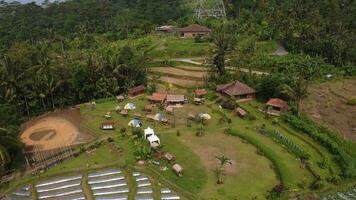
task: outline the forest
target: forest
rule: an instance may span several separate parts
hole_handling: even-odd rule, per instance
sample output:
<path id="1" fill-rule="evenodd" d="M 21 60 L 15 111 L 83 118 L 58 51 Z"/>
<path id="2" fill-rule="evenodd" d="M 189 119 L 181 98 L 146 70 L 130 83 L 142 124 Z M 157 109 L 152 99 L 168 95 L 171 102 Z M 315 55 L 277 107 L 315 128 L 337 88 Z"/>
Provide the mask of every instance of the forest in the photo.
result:
<path id="1" fill-rule="evenodd" d="M 19 151 L 20 145 L 17 139 L 20 124 L 30 118 L 46 112 L 101 98 L 110 97 L 126 92 L 129 87 L 147 83 L 146 67 L 154 60 L 149 53 L 155 47 L 155 43 L 143 36 L 151 34 L 156 26 L 168 24 L 182 26 L 194 23 L 204 24 L 213 28 L 229 24 L 229 34 L 236 36 L 253 36 L 255 41 L 275 40 L 285 45 L 289 51 L 300 55 L 315 67 L 326 65 L 347 75 L 355 75 L 356 43 L 356 2 L 351 0 L 322 0 L 308 1 L 304 0 L 268 1 L 260 0 L 250 1 L 244 0 L 240 1 L 226 0 L 227 20 L 208 19 L 197 22 L 192 13 L 194 8 L 189 7 L 186 0 L 70 0 L 60 3 L 50 3 L 46 1 L 43 5 L 0 2 L 0 155 L 3 160 L 8 160 L 3 165 L 8 166 Z M 268 79 L 256 80 L 246 77 L 247 81 L 268 85 L 261 92 L 267 97 L 275 86 L 273 81 Z M 269 60 L 257 58 L 258 63 L 240 59 L 243 65 L 268 64 Z M 248 55 L 255 59 L 248 49 L 237 51 L 236 55 Z M 298 59 L 287 65 L 294 66 L 302 61 Z M 213 62 L 219 66 L 221 57 Z M 272 80 L 279 79 L 276 74 Z"/>

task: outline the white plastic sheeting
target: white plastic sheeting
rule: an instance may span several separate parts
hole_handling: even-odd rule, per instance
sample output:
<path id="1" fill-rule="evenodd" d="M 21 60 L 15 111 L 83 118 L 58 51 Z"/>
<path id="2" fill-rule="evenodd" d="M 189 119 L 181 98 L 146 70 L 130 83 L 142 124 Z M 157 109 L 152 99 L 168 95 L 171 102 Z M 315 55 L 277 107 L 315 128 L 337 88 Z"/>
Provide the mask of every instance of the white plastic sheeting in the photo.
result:
<path id="1" fill-rule="evenodd" d="M 137 176 L 136 179 L 136 181 L 141 181 L 148 180 L 148 178 L 149 177 L 145 176 L 140 175 L 142 176 Z"/>
<path id="2" fill-rule="evenodd" d="M 114 181 L 123 180 L 125 179 L 125 176 L 121 175 L 117 175 L 113 176 L 106 176 L 102 177 L 90 178 L 88 181 L 88 182 L 90 185 L 93 184 L 102 183 Z"/>
<path id="3" fill-rule="evenodd" d="M 117 187 L 127 186 L 127 183 L 124 181 L 111 181 L 113 182 L 100 183 L 96 184 L 92 184 L 91 187 L 92 190 L 104 189 L 108 188 Z"/>
<path id="4" fill-rule="evenodd" d="M 147 187 L 143 188 L 139 188 L 138 187 L 137 194 L 152 194 L 153 192 L 154 191 L 150 188 L 145 188 Z"/>
<path id="5" fill-rule="evenodd" d="M 81 187 L 79 186 L 74 187 L 65 189 L 59 190 L 48 192 L 39 193 L 39 199 L 55 198 L 59 199 L 56 197 L 62 197 L 73 194 L 83 193 L 83 191 Z"/>
<path id="6" fill-rule="evenodd" d="M 58 200 L 84 200 L 86 199 L 84 195 L 85 194 L 80 193 L 82 194 L 78 194 L 70 195 L 64 197 L 56 198 Z"/>
<path id="7" fill-rule="evenodd" d="M 59 178 L 47 181 L 42 182 L 36 185 L 36 187 L 46 186 L 49 185 L 56 184 L 69 181 L 82 179 L 82 175 L 78 175 L 76 176 L 72 176 Z"/>
<path id="8" fill-rule="evenodd" d="M 111 175 L 121 174 L 122 172 L 120 170 L 112 169 L 114 170 L 109 170 L 97 172 L 90 173 L 88 176 L 90 178 L 100 177 L 104 176 Z"/>
<path id="9" fill-rule="evenodd" d="M 37 188 L 37 192 L 41 193 L 42 192 L 47 192 L 57 190 L 69 188 L 77 186 L 80 186 L 81 184 L 81 180 L 73 180 L 75 181 L 61 182 L 63 183 L 54 184 L 38 187 Z"/>
<path id="10" fill-rule="evenodd" d="M 163 188 L 160 190 L 161 194 L 165 194 L 173 192 L 168 188 Z"/>
<path id="11" fill-rule="evenodd" d="M 136 177 L 141 175 L 141 173 L 139 172 L 133 172 L 133 176 Z"/>
<path id="12" fill-rule="evenodd" d="M 106 195 L 113 194 L 117 194 L 128 193 L 129 191 L 129 189 L 125 187 L 121 188 L 110 188 L 106 189 L 98 190 L 93 191 L 93 195 L 96 196 Z"/>
<path id="13" fill-rule="evenodd" d="M 173 194 L 162 194 L 161 196 L 161 200 L 178 200 L 181 198 L 177 195 Z"/>
<path id="14" fill-rule="evenodd" d="M 95 200 L 128 200 L 128 195 L 110 195 L 106 196 L 100 196 L 95 198 Z"/>
<path id="15" fill-rule="evenodd" d="M 142 187 L 151 186 L 151 182 L 146 180 L 147 181 L 138 181 L 137 183 L 137 187 Z"/>
<path id="16" fill-rule="evenodd" d="M 135 196 L 135 200 L 154 200 L 154 198 L 150 196 Z"/>

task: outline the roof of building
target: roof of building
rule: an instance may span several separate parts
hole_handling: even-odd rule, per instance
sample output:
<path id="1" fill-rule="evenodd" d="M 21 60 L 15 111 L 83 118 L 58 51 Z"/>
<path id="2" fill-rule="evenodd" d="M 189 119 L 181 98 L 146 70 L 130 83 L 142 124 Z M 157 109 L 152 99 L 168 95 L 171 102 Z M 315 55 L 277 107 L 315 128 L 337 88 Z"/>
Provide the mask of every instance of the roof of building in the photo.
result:
<path id="1" fill-rule="evenodd" d="M 288 106 L 287 102 L 281 99 L 277 98 L 273 98 L 269 100 L 266 104 L 266 105 L 271 106 L 282 108 L 288 107 Z"/>
<path id="2" fill-rule="evenodd" d="M 185 101 L 185 96 L 183 95 L 167 95 L 167 102 L 181 102 Z"/>
<path id="3" fill-rule="evenodd" d="M 144 85 L 141 85 L 134 87 L 130 89 L 129 88 L 129 93 L 134 93 L 142 91 L 146 88 L 145 87 Z"/>
<path id="4" fill-rule="evenodd" d="M 239 114 L 243 116 L 247 115 L 247 112 L 241 108 L 239 107 L 237 108 L 236 109 L 236 110 Z"/>
<path id="5" fill-rule="evenodd" d="M 196 95 L 199 96 L 205 95 L 207 92 L 205 89 L 196 89 L 195 92 Z"/>
<path id="6" fill-rule="evenodd" d="M 177 172 L 181 172 L 183 169 L 180 165 L 176 163 L 177 164 L 175 164 L 172 166 L 173 170 Z"/>
<path id="7" fill-rule="evenodd" d="M 207 27 L 196 24 L 192 24 L 188 26 L 183 28 L 179 28 L 178 31 L 181 32 L 211 32 L 211 29 L 207 28 Z"/>
<path id="8" fill-rule="evenodd" d="M 164 101 L 167 97 L 167 95 L 163 93 L 153 93 L 152 96 L 148 97 L 151 101 Z"/>
<path id="9" fill-rule="evenodd" d="M 252 88 L 245 84 L 238 81 L 236 81 L 231 83 L 220 85 L 217 86 L 217 91 L 222 92 L 230 96 L 233 96 L 251 94 L 256 93 L 256 90 Z"/>

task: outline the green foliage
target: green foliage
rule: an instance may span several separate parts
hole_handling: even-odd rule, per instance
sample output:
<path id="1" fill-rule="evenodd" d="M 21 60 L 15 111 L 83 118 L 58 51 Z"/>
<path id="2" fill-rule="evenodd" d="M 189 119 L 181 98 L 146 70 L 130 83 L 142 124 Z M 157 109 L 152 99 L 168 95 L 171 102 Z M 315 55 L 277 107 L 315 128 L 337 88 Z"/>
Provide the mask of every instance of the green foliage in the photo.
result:
<path id="1" fill-rule="evenodd" d="M 348 105 L 355 106 L 356 104 L 356 97 L 351 97 L 353 98 L 350 98 L 347 102 Z"/>
<path id="2" fill-rule="evenodd" d="M 287 137 L 281 133 L 273 130 L 265 129 L 260 129 L 259 132 L 270 137 L 271 137 L 279 143 L 280 143 L 285 146 L 288 150 L 292 152 L 297 156 L 302 159 L 309 159 L 310 155 L 303 150 L 300 146 L 296 144 L 291 140 Z"/>
<path id="3" fill-rule="evenodd" d="M 139 138 L 139 139 L 135 141 L 135 151 L 134 153 L 137 159 L 147 160 L 147 159 L 151 158 L 152 151 L 150 146 L 146 140 Z"/>
<path id="4" fill-rule="evenodd" d="M 327 129 L 317 126 L 310 121 L 305 119 L 300 118 L 290 114 L 288 114 L 283 117 L 284 120 L 295 128 L 300 130 L 307 134 L 317 142 L 319 143 L 329 150 L 333 154 L 340 164 L 342 168 L 343 176 L 346 177 L 356 177 L 356 159 L 355 154 L 353 150 L 355 148 L 354 145 L 350 146 L 345 142 L 341 139 L 337 137 L 334 133 L 329 132 Z"/>

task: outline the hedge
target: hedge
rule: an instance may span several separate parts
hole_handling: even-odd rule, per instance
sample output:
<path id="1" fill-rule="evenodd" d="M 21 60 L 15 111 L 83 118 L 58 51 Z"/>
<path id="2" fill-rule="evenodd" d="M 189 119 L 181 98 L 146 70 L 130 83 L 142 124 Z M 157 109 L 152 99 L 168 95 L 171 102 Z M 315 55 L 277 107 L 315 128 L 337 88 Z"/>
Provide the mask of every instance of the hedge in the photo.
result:
<path id="1" fill-rule="evenodd" d="M 347 149 L 349 146 L 343 141 L 338 137 L 333 134 L 325 128 L 319 127 L 317 126 L 309 120 L 300 118 L 294 115 L 290 114 L 283 115 L 283 120 L 288 123 L 296 129 L 300 130 L 310 136 L 314 140 L 323 146 L 328 149 L 328 151 L 334 155 L 339 163 L 342 169 L 342 173 L 343 177 L 350 178 L 356 178 L 356 157 L 349 154 Z"/>

